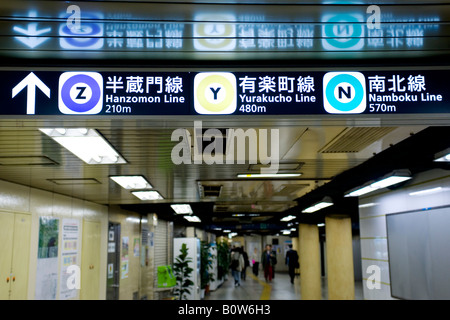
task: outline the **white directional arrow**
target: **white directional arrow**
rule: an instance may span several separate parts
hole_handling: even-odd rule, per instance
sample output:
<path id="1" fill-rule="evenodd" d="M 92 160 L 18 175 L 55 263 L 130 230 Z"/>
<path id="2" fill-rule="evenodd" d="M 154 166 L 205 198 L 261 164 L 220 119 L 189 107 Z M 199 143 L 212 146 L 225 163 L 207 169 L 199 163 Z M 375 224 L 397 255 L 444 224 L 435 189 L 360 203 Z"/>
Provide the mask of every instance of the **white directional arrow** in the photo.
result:
<path id="1" fill-rule="evenodd" d="M 27 114 L 35 114 L 36 89 L 37 86 L 49 99 L 50 97 L 50 89 L 32 72 L 29 74 L 12 89 L 12 99 L 27 86 Z"/>
<path id="2" fill-rule="evenodd" d="M 43 34 L 51 31 L 50 27 L 38 30 L 38 26 L 37 28 L 38 23 L 29 23 L 27 29 L 22 28 L 18 26 L 13 26 L 13 30 L 24 35 L 29 37 L 27 37 L 19 36 L 15 38 L 23 43 L 32 49 L 46 41 L 49 37 L 38 37 Z"/>

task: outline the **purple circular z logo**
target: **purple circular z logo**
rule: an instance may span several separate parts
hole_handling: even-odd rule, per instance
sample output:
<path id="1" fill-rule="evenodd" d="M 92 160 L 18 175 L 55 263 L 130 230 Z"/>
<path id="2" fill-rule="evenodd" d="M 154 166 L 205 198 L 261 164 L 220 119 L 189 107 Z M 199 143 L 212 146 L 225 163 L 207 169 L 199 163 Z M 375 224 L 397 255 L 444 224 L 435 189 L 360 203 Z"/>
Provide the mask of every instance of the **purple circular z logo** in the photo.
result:
<path id="1" fill-rule="evenodd" d="M 62 74 L 61 75 L 59 81 L 59 110 L 64 114 L 96 114 L 101 111 L 103 102 L 103 78 L 99 73 L 91 72 L 67 72 Z"/>

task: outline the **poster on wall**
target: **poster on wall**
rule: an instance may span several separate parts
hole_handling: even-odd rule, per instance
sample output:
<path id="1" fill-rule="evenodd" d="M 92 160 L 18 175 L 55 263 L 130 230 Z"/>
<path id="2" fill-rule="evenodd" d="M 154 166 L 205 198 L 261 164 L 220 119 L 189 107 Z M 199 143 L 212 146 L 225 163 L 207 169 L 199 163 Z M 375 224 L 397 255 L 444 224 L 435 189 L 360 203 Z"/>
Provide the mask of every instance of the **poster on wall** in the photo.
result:
<path id="1" fill-rule="evenodd" d="M 124 258 L 128 259 L 129 245 L 129 237 L 122 237 L 122 258 Z"/>
<path id="2" fill-rule="evenodd" d="M 122 237 L 122 247 L 121 254 L 122 252 L 121 261 L 121 279 L 123 279 L 128 278 L 129 266 L 129 237 Z"/>
<path id="3" fill-rule="evenodd" d="M 59 218 L 49 217 L 39 217 L 39 230 L 38 253 L 36 278 L 35 297 L 36 300 L 52 300 L 56 299 L 57 289 L 58 271 L 59 222 Z"/>
<path id="4" fill-rule="evenodd" d="M 63 300 L 74 298 L 76 298 L 77 294 L 77 290 L 72 286 L 68 285 L 69 278 L 74 274 L 67 269 L 71 266 L 79 266 L 79 253 L 80 223 L 78 219 L 62 219 L 62 234 L 61 257 L 60 290 L 60 299 Z"/>
<path id="5" fill-rule="evenodd" d="M 128 278 L 129 272 L 129 263 L 128 259 L 126 260 L 122 260 L 121 263 L 121 279 L 125 279 Z"/>
<path id="6" fill-rule="evenodd" d="M 133 245 L 134 251 L 134 257 L 139 257 L 140 253 L 140 243 L 139 245 L 140 239 L 138 238 L 134 238 L 134 247 Z"/>
<path id="7" fill-rule="evenodd" d="M 113 279 L 114 275 L 114 265 L 115 264 L 112 263 L 108 264 L 107 271 L 107 279 Z"/>

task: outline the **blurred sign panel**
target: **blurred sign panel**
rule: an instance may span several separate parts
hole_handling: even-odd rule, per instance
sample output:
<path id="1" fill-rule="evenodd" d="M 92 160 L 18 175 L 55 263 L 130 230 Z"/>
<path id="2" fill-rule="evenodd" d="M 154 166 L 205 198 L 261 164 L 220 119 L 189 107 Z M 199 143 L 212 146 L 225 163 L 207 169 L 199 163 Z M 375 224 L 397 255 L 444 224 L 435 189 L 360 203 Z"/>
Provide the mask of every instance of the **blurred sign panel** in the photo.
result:
<path id="1" fill-rule="evenodd" d="M 179 55 L 163 55 L 168 52 L 185 54 L 187 58 L 202 59 L 208 54 L 218 57 L 218 53 L 230 55 L 235 53 L 234 59 L 245 53 L 256 55 L 271 53 L 286 53 L 289 57 L 300 54 L 320 52 L 324 53 L 377 52 L 388 51 L 401 54 L 401 50 L 411 51 L 448 49 L 448 44 L 443 39 L 448 31 L 446 26 L 441 24 L 448 13 L 444 7 L 438 5 L 422 7 L 412 6 L 380 6 L 379 23 L 374 27 L 369 23 L 373 17 L 367 10 L 367 5 L 350 6 L 336 5 L 326 7 L 310 5 L 293 6 L 235 5 L 227 4 L 219 11 L 208 5 L 188 5 L 179 3 L 170 6 L 170 10 L 157 4 L 127 3 L 125 8 L 121 2 L 79 3 L 79 26 L 72 29 L 73 14 L 66 12 L 67 4 L 42 1 L 40 10 L 30 10 L 19 0 L 15 12 L 7 13 L 8 8 L 0 8 L 0 14 L 9 18 L 0 22 L 3 39 L 0 43 L 0 51 L 20 50 L 28 54 L 37 51 L 44 57 L 49 56 L 53 57 L 52 53 L 65 52 L 61 57 L 75 57 L 79 58 L 108 57 L 115 53 L 124 53 L 123 58 L 136 57 L 152 59 L 157 55 L 166 59 L 178 59 Z M 79 55 L 80 51 L 87 51 L 90 55 Z"/>

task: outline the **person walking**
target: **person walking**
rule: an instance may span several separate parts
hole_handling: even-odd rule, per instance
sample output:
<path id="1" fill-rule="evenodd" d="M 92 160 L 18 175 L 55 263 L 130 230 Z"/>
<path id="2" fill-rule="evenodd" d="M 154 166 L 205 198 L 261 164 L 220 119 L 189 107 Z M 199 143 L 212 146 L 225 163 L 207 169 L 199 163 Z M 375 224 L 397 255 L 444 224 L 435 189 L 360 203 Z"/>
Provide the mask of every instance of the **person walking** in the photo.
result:
<path id="1" fill-rule="evenodd" d="M 292 285 L 294 283 L 295 273 L 295 269 L 298 268 L 299 268 L 299 263 L 298 259 L 299 259 L 297 251 L 292 249 L 292 245 L 289 245 L 289 249 L 287 253 L 286 252 L 286 257 L 285 262 L 288 266 L 289 274 Z"/>
<path id="2" fill-rule="evenodd" d="M 274 271 L 273 270 L 274 265 L 275 267 L 276 261 L 276 257 L 274 253 L 272 251 L 272 246 L 268 244 L 267 244 L 264 252 L 261 257 L 261 261 L 264 272 L 264 276 L 266 281 L 272 281 Z"/>
<path id="3" fill-rule="evenodd" d="M 252 270 L 254 275 L 257 276 L 258 276 L 259 272 L 260 256 L 258 252 L 258 250 L 255 246 L 252 256 Z"/>
<path id="4" fill-rule="evenodd" d="M 240 248 L 233 248 L 231 254 L 231 269 L 235 282 L 235 287 L 240 286 L 241 274 L 242 271 L 245 263 L 242 255 L 241 252 Z"/>
<path id="5" fill-rule="evenodd" d="M 249 260 L 248 255 L 243 247 L 239 249 L 241 249 L 241 253 L 244 261 L 244 264 L 243 269 L 241 273 L 241 279 L 245 281 L 246 279 L 246 270 L 249 265 Z"/>

